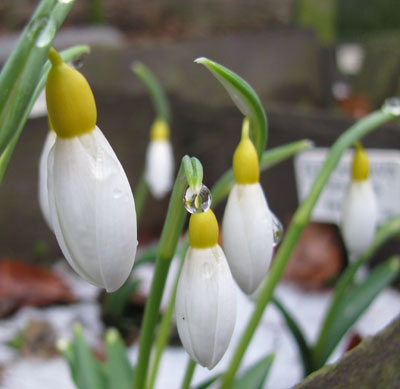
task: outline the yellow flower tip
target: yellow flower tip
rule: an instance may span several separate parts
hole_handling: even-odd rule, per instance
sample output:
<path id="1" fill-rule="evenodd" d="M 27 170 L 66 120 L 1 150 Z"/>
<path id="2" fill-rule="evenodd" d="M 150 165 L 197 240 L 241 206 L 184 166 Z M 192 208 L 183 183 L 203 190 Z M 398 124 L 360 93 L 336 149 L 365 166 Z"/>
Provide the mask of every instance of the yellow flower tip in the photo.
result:
<path id="1" fill-rule="evenodd" d="M 96 125 L 97 117 L 96 105 L 92 91 L 87 81 L 83 75 L 75 69 L 64 62 L 54 48 L 51 48 L 49 52 L 49 58 L 53 66 L 49 73 L 46 86 L 46 99 L 49 118 L 57 135 L 62 138 L 68 138 L 81 135 L 94 129 Z"/>
<path id="2" fill-rule="evenodd" d="M 169 127 L 167 123 L 164 119 L 159 118 L 154 121 L 154 122 L 151 128 L 150 134 L 150 138 L 152 141 L 157 140 L 168 140 L 170 137 L 170 132 Z"/>
<path id="3" fill-rule="evenodd" d="M 212 210 L 210 209 L 203 213 L 196 213 L 191 215 L 189 225 L 189 233 L 190 243 L 191 247 L 196 248 L 203 249 L 213 247 L 218 244 L 218 224 L 215 216 Z"/>
<path id="4" fill-rule="evenodd" d="M 367 154 L 361 144 L 358 141 L 355 145 L 356 149 L 354 153 L 352 165 L 352 179 L 356 181 L 360 181 L 368 179 L 369 175 L 369 162 Z"/>
<path id="5" fill-rule="evenodd" d="M 241 141 L 235 151 L 233 158 L 233 168 L 234 176 L 236 183 L 241 184 L 251 184 L 259 182 L 259 164 L 257 152 L 252 142 L 249 137 L 249 122 L 246 117 L 243 124 Z"/>

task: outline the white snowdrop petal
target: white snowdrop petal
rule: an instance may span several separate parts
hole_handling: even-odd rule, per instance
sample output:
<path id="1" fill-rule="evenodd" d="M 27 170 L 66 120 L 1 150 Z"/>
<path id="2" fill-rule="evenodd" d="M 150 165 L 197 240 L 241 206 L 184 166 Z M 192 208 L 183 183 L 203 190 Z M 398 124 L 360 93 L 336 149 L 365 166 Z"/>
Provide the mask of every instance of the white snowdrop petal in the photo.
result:
<path id="1" fill-rule="evenodd" d="M 145 176 L 151 192 L 155 198 L 163 198 L 170 190 L 172 188 L 174 176 L 174 159 L 172 145 L 169 140 L 151 140 L 147 148 L 146 157 Z"/>
<path id="2" fill-rule="evenodd" d="M 189 248 L 178 285 L 175 310 L 178 332 L 184 347 L 191 357 L 200 364 L 211 369 L 219 362 L 228 347 L 233 331 L 236 318 L 236 295 L 234 283 L 223 251 L 218 245 L 212 248 L 203 249 Z"/>
<path id="3" fill-rule="evenodd" d="M 136 252 L 137 242 L 136 214 L 133 196 L 126 175 L 113 150 L 100 130 L 96 127 L 93 131 L 74 138 L 57 138 L 49 160 L 48 182 L 49 192 L 49 199 L 54 231 L 61 248 L 68 261 L 79 274 L 90 282 L 111 292 L 119 288 L 126 280 L 133 265 Z"/>
<path id="4" fill-rule="evenodd" d="M 223 247 L 233 276 L 240 287 L 245 293 L 249 294 L 253 293 L 261 282 L 265 277 L 269 268 L 273 251 L 273 237 L 271 213 L 262 189 L 259 183 L 243 185 L 235 184 L 232 189 L 229 196 L 224 214 L 222 227 L 223 239 Z"/>
<path id="5" fill-rule="evenodd" d="M 350 183 L 344 198 L 342 214 L 342 233 L 345 244 L 348 250 L 354 253 L 361 253 L 367 249 L 371 243 L 375 234 L 377 225 L 378 211 L 376 197 L 370 180 L 354 181 Z"/>
<path id="6" fill-rule="evenodd" d="M 48 131 L 41 153 L 39 163 L 39 168 L 38 191 L 39 205 L 43 216 L 48 225 L 51 230 L 52 226 L 50 212 L 48 196 L 47 175 L 48 163 L 48 159 L 49 153 L 56 140 L 56 135 L 54 131 Z"/>

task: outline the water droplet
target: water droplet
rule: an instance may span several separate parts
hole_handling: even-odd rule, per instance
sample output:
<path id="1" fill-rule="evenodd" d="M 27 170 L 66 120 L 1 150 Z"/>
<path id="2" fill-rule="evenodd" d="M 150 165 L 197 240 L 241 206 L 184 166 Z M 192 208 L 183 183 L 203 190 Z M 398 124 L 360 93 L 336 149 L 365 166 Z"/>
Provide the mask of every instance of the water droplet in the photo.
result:
<path id="1" fill-rule="evenodd" d="M 72 2 L 74 0 L 58 0 L 59 3 L 64 4 L 68 4 Z"/>
<path id="2" fill-rule="evenodd" d="M 50 44 L 54 37 L 56 32 L 56 27 L 55 23 L 53 19 L 43 18 L 39 19 L 40 27 L 38 27 L 41 31 L 37 37 L 35 43 L 36 46 L 41 48 L 46 46 Z"/>
<path id="3" fill-rule="evenodd" d="M 281 241 L 283 237 L 284 228 L 281 222 L 273 212 L 271 212 L 272 220 L 273 241 L 273 247 L 276 247 Z"/>
<path id="4" fill-rule="evenodd" d="M 211 207 L 212 198 L 210 190 L 204 185 L 203 185 L 198 193 L 192 191 L 190 187 L 187 187 L 183 199 L 186 210 L 190 213 L 201 213 L 206 211 Z"/>
<path id="5" fill-rule="evenodd" d="M 80 54 L 78 55 L 70 61 L 70 64 L 76 69 L 80 69 L 83 65 L 85 56 L 84 54 Z"/>
<path id="6" fill-rule="evenodd" d="M 394 115 L 400 115 L 400 98 L 398 97 L 391 97 L 386 99 L 382 107 L 382 111 L 393 114 Z"/>
<path id="7" fill-rule="evenodd" d="M 114 199 L 118 199 L 122 196 L 122 192 L 119 188 L 115 188 L 113 191 L 113 197 Z"/>

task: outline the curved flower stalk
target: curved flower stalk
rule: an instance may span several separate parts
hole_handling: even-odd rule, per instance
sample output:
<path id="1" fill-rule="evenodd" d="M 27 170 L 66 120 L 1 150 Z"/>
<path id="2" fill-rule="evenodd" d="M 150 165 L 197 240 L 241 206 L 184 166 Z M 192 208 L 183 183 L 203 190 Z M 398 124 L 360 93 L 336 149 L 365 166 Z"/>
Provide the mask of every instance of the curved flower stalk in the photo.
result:
<path id="1" fill-rule="evenodd" d="M 249 127 L 247 117 L 243 122 L 242 138 L 234 154 L 233 161 L 233 168 L 235 183 L 229 195 L 223 219 L 223 245 L 232 274 L 242 290 L 247 294 L 253 293 L 257 288 L 266 275 L 272 258 L 274 244 L 272 218 L 266 199 L 259 181 L 259 164 L 256 150 L 249 137 Z"/>
<path id="2" fill-rule="evenodd" d="M 361 144 L 357 143 L 352 165 L 351 181 L 350 182 L 343 200 L 342 219 L 341 227 L 344 241 L 347 248 L 351 253 L 360 254 L 366 250 L 370 245 L 374 237 L 377 226 L 378 210 L 376 198 L 369 175 L 369 163 L 367 155 Z"/>
<path id="3" fill-rule="evenodd" d="M 47 172 L 48 168 L 48 158 L 50 151 L 54 144 L 56 140 L 56 134 L 53 130 L 49 120 L 50 130 L 47 135 L 42 149 L 39 162 L 38 187 L 38 191 L 39 205 L 43 216 L 48 226 L 52 231 L 52 227 L 50 211 L 48 196 Z"/>
<path id="4" fill-rule="evenodd" d="M 220 360 L 224 354 L 230 342 L 236 319 L 236 295 L 234 283 L 224 254 L 218 243 L 218 225 L 214 213 L 209 210 L 203 213 L 196 213 L 191 215 L 189 227 L 190 246 L 187 253 L 178 286 L 176 298 L 176 306 L 175 310 L 178 332 L 184 347 L 193 360 L 206 367 L 212 369 Z"/>
<path id="5" fill-rule="evenodd" d="M 174 158 L 172 146 L 170 139 L 170 132 L 168 124 L 164 119 L 159 118 L 154 121 L 151 129 L 150 138 L 150 142 L 147 149 L 146 154 L 145 177 L 152 195 L 156 198 L 159 199 L 163 198 L 171 189 L 173 185 L 174 175 Z"/>
<path id="6" fill-rule="evenodd" d="M 62 251 L 68 261 L 78 274 L 94 285 L 105 288 L 109 292 L 115 291 L 125 282 L 133 265 L 137 246 L 137 234 L 135 204 L 129 183 L 122 167 L 110 145 L 96 124 L 97 113 L 93 94 L 85 78 L 76 70 L 63 62 L 55 49 L 50 49 L 49 58 L 52 64 L 46 87 L 46 97 L 49 117 L 57 136 L 48 158 L 48 192 L 52 227 Z"/>

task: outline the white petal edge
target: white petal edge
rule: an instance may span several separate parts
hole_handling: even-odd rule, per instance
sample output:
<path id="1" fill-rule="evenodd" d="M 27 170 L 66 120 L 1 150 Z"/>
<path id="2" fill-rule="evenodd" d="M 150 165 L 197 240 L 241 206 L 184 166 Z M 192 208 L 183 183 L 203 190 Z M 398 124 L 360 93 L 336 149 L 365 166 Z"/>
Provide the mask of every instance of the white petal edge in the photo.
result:
<path id="1" fill-rule="evenodd" d="M 236 289 L 224 254 L 221 248 L 217 245 L 211 248 L 203 249 L 189 248 L 184 263 L 177 290 L 175 311 L 178 331 L 182 344 L 193 360 L 206 367 L 212 369 L 221 359 L 229 345 L 236 319 Z"/>
<path id="2" fill-rule="evenodd" d="M 250 294 L 255 291 L 267 274 L 273 254 L 273 241 L 272 218 L 266 199 L 261 186 L 259 183 L 243 185 L 235 184 L 232 189 L 229 195 L 223 218 L 222 228 L 223 238 L 223 247 L 233 276 L 240 287 L 246 294 Z"/>
<path id="3" fill-rule="evenodd" d="M 152 194 L 155 198 L 160 199 L 166 195 L 171 189 L 173 185 L 174 175 L 174 156 L 171 142 L 167 140 L 154 140 L 149 143 L 146 153 L 146 157 L 145 176 Z"/>
<path id="4" fill-rule="evenodd" d="M 341 229 L 346 248 L 353 253 L 359 254 L 366 250 L 372 242 L 377 228 L 378 212 L 377 200 L 370 180 L 362 181 L 351 181 L 348 187 L 343 201 Z"/>
<path id="5" fill-rule="evenodd" d="M 54 232 L 61 249 L 66 258 L 75 271 L 92 284 L 105 288 L 109 292 L 115 291 L 123 284 L 129 275 L 135 259 L 137 244 L 137 233 L 135 205 L 131 189 L 125 173 L 114 152 L 101 131 L 96 127 L 93 131 L 74 138 L 63 139 L 58 136 L 49 156 L 48 175 L 49 202 Z"/>
<path id="6" fill-rule="evenodd" d="M 49 153 L 54 144 L 56 139 L 56 135 L 54 131 L 48 131 L 41 153 L 39 163 L 38 186 L 38 191 L 39 205 L 43 216 L 48 226 L 52 231 L 52 226 L 48 196 L 47 176 L 48 164 L 48 159 Z"/>

